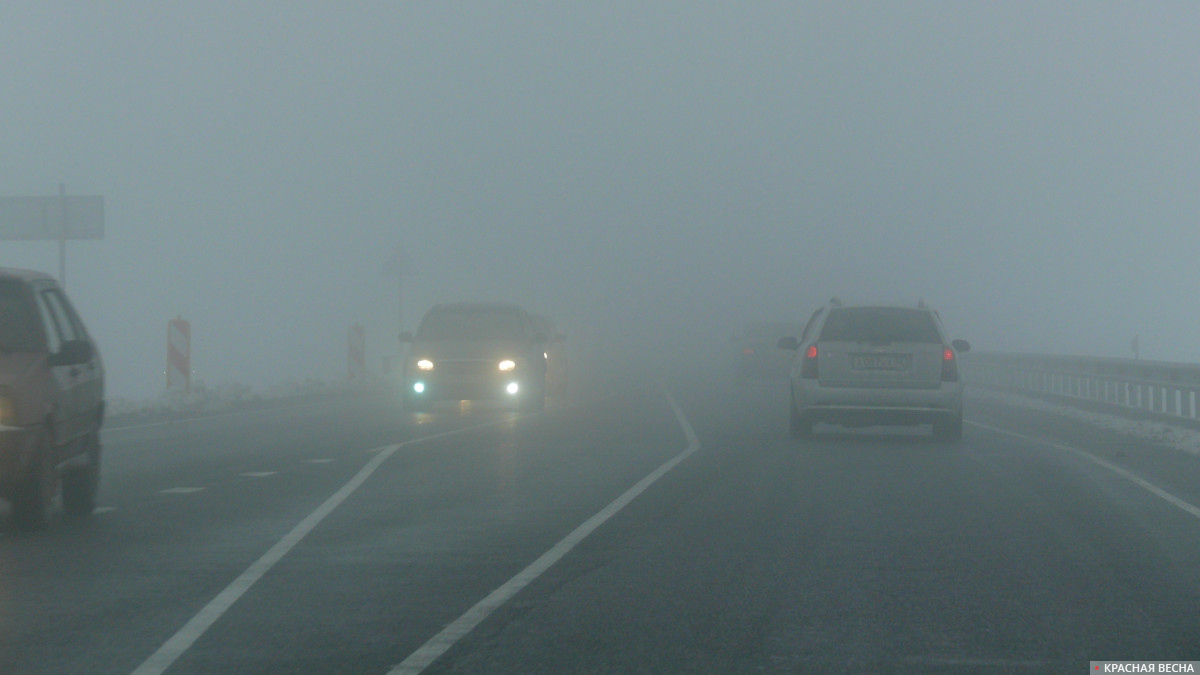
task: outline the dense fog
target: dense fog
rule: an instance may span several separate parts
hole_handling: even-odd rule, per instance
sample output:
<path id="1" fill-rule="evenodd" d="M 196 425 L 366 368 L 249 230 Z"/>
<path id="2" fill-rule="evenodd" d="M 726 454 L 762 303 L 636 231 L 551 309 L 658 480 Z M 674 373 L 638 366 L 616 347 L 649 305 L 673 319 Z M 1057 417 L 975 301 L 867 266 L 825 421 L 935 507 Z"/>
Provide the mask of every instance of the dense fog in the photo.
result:
<path id="1" fill-rule="evenodd" d="M 555 318 L 581 361 L 652 373 L 664 363 L 716 367 L 731 334 L 748 320 L 800 321 L 832 294 L 848 302 L 924 300 L 937 307 L 951 332 L 981 350 L 1128 356 L 1136 334 L 1143 358 L 1200 362 L 1196 297 L 1200 243 L 1200 6 L 1193 3 L 666 3 L 156 3 L 2 2 L 0 15 L 0 195 L 102 195 L 107 237 L 67 245 L 67 289 L 102 346 L 112 395 L 150 396 L 163 390 L 166 321 L 180 314 L 192 322 L 194 369 L 208 384 L 345 378 L 347 328 L 366 326 L 370 368 L 399 349 L 398 280 L 389 261 L 402 248 L 404 329 L 439 300 L 511 300 Z M 0 265 L 58 271 L 54 242 L 2 241 Z"/>

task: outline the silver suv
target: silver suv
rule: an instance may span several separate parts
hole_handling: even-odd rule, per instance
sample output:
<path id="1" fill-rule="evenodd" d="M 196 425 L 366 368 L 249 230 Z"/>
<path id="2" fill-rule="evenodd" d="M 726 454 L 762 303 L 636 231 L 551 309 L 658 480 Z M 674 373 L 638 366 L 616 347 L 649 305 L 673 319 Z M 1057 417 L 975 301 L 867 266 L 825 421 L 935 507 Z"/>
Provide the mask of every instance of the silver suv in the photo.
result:
<path id="1" fill-rule="evenodd" d="M 946 440 L 961 439 L 963 385 L 958 370 L 958 354 L 971 348 L 965 340 L 950 340 L 937 313 L 921 303 L 916 306 L 866 306 L 844 307 L 836 299 L 813 313 L 801 336 L 780 338 L 778 347 L 795 351 L 791 373 L 790 433 L 796 437 L 810 436 L 815 422 L 839 424 L 846 427 L 931 424 L 934 437 Z"/>

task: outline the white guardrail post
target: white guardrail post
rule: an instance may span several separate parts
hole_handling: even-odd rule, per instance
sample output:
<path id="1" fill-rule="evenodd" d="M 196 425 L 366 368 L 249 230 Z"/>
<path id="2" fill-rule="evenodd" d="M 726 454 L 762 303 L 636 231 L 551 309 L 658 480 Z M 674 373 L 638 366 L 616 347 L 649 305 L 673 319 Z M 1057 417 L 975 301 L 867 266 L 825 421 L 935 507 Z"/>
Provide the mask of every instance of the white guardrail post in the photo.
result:
<path id="1" fill-rule="evenodd" d="M 1200 365 L 1127 359 L 1028 354 L 972 353 L 963 357 L 964 375 L 969 383 L 1012 390 L 1046 394 L 1124 409 L 1134 409 L 1159 415 L 1196 420 L 1200 419 Z"/>

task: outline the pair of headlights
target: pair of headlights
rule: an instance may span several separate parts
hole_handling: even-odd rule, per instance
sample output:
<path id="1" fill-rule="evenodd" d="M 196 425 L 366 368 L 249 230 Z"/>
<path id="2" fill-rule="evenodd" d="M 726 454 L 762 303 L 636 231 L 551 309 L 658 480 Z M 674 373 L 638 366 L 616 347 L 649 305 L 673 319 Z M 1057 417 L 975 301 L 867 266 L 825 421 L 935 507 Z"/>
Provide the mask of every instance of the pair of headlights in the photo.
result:
<path id="1" fill-rule="evenodd" d="M 515 369 L 516 365 L 514 361 L 510 359 L 506 359 L 498 362 L 498 370 L 501 372 L 509 372 Z M 427 372 L 434 370 L 434 364 L 432 360 L 426 359 L 419 359 L 416 364 L 418 370 Z"/>

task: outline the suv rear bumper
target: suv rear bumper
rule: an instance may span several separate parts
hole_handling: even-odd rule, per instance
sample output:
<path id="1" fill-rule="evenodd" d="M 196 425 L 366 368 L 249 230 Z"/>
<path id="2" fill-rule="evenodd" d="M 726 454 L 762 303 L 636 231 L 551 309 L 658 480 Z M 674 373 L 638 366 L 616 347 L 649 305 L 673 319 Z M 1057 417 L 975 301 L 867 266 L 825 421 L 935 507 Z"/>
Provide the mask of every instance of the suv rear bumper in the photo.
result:
<path id="1" fill-rule="evenodd" d="M 930 424 L 937 420 L 961 416 L 962 410 L 962 386 L 954 383 L 946 383 L 936 389 L 823 388 L 818 386 L 797 389 L 796 411 L 810 420 L 852 426 Z"/>

